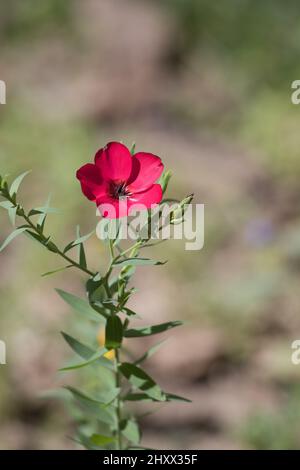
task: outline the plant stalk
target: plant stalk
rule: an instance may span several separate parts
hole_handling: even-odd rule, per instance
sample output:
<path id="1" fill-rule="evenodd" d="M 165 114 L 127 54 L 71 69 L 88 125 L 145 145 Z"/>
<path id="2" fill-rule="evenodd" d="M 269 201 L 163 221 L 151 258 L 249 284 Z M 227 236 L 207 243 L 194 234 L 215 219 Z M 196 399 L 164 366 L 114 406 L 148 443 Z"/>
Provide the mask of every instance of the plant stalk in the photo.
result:
<path id="1" fill-rule="evenodd" d="M 121 418 L 122 420 L 121 412 L 121 404 L 120 393 L 117 397 L 116 415 L 117 425 L 116 435 L 117 441 L 117 450 L 122 450 L 122 445 L 121 424 Z M 116 377 L 116 387 L 119 388 L 121 387 L 121 378 L 119 370 L 120 359 L 119 358 L 119 349 L 117 348 L 115 349 Z"/>

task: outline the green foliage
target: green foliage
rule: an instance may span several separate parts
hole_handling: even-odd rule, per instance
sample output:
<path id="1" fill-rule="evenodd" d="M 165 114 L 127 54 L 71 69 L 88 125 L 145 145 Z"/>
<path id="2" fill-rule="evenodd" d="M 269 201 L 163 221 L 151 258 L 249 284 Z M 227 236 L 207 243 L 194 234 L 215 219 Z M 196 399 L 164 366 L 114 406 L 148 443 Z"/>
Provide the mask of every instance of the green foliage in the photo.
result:
<path id="1" fill-rule="evenodd" d="M 145 327 L 130 329 L 126 330 L 124 334 L 124 336 L 130 338 L 137 337 L 141 337 L 153 335 L 157 334 L 162 333 L 183 324 L 183 322 L 179 321 L 170 321 L 172 322 L 168 322 L 161 324 Z"/>
<path id="2" fill-rule="evenodd" d="M 299 406 L 300 388 L 297 386 L 292 388 L 289 401 L 283 404 L 279 412 L 257 412 L 249 417 L 244 425 L 239 429 L 240 435 L 247 446 L 260 450 L 294 450 L 299 448 L 299 425 L 300 413 Z"/>
<path id="3" fill-rule="evenodd" d="M 94 363 L 98 360 L 107 352 L 107 348 L 101 348 L 100 350 L 96 352 L 88 359 L 79 363 L 77 362 L 68 364 L 62 368 L 59 369 L 59 371 L 67 371 L 71 370 L 78 369 L 88 366 Z"/>
<path id="4" fill-rule="evenodd" d="M 139 389 L 143 391 L 149 397 L 159 401 L 165 401 L 165 396 L 162 390 L 150 376 L 144 371 L 139 367 L 133 364 L 128 363 L 124 363 L 120 364 L 119 369 L 122 374 L 134 387 Z"/>
<path id="5" fill-rule="evenodd" d="M 96 320 L 100 322 L 104 320 L 100 317 L 100 316 L 96 314 L 95 310 L 91 308 L 91 307 L 87 301 L 80 298 L 72 294 L 67 292 L 60 289 L 56 289 L 56 291 L 64 301 L 76 311 L 82 315 L 93 320 Z"/>
<path id="6" fill-rule="evenodd" d="M 16 224 L 17 216 L 23 219 L 24 225 L 17 227 L 1 246 L 0 252 L 16 237 L 23 232 L 40 244 L 67 262 L 66 266 L 47 272 L 44 276 L 56 273 L 71 267 L 76 268 L 88 275 L 86 286 L 87 300 L 60 289 L 55 289 L 66 304 L 79 314 L 84 326 L 80 331 L 85 331 L 86 325 L 92 321 L 93 338 L 84 342 L 67 333 L 62 332 L 63 338 L 77 357 L 60 369 L 61 372 L 87 369 L 101 371 L 100 378 L 102 390 L 97 389 L 94 397 L 73 387 L 66 387 L 72 398 L 79 406 L 77 416 L 89 423 L 88 430 L 79 425 L 76 441 L 88 449 L 108 449 L 114 447 L 121 450 L 126 442 L 128 446 L 139 446 L 141 436 L 137 423 L 133 417 L 123 414 L 123 403 L 127 401 L 148 401 L 152 402 L 181 401 L 189 401 L 182 397 L 163 392 L 157 383 L 139 366 L 159 349 L 161 343 L 153 345 L 141 356 L 131 363 L 122 361 L 121 357 L 123 338 L 145 337 L 165 332 L 182 324 L 179 320 L 138 328 L 129 328 L 131 317 L 138 315 L 126 305 L 130 298 L 135 292 L 134 288 L 127 286 L 137 266 L 166 264 L 161 262 L 139 256 L 140 248 L 147 246 L 148 240 L 138 240 L 133 246 L 122 251 L 120 235 L 120 224 L 117 224 L 117 231 L 112 239 L 113 223 L 104 221 L 110 252 L 110 263 L 106 274 L 95 273 L 88 268 L 84 244 L 94 232 L 81 236 L 79 227 L 76 228 L 76 238 L 60 249 L 50 236 L 45 234 L 45 222 L 48 214 L 56 212 L 56 209 L 50 207 L 50 195 L 44 206 L 33 208 L 27 214 L 16 198 L 19 187 L 28 171 L 15 179 L 10 187 L 5 178 L 0 177 L 0 191 L 4 200 L 0 202 L 0 206 L 7 211 L 12 224 Z M 95 326 L 101 325 L 105 334 L 105 339 L 98 338 Z M 78 249 L 78 261 L 70 257 L 69 252 L 74 248 Z M 191 200 L 184 199 L 179 205 L 180 209 Z M 165 190 L 170 177 L 168 172 L 165 178 Z M 125 318 L 123 323 L 119 314 L 124 314 Z M 125 378 L 127 383 L 126 388 L 122 385 Z M 119 254 L 115 256 L 114 249 L 118 249 Z M 92 425 L 96 421 L 97 426 Z M 114 375 L 115 381 L 111 380 Z"/>
<path id="7" fill-rule="evenodd" d="M 60 26 L 65 28 L 71 25 L 70 21 L 71 17 L 71 0 L 43 0 L 41 3 L 34 0 L 18 1 L 20 0 L 11 0 L 2 4 L 1 11 L 2 21 L 0 34 L 3 40 L 15 41 L 24 40 L 26 37 L 31 38 L 39 35 L 40 31 L 47 31 L 49 27 Z"/>
<path id="8" fill-rule="evenodd" d="M 61 333 L 62 335 L 65 340 L 74 352 L 84 359 L 88 360 L 96 354 L 96 351 L 85 345 L 66 333 L 62 332 Z"/>
<path id="9" fill-rule="evenodd" d="M 113 315 L 115 316 L 110 316 L 107 320 L 106 324 L 105 337 L 105 347 L 108 349 L 116 349 L 121 347 L 123 336 L 123 327 L 122 323 L 120 319 L 117 315 Z"/>
<path id="10" fill-rule="evenodd" d="M 16 237 L 27 230 L 27 227 L 19 227 L 10 234 L 4 241 L 0 247 L 0 252 L 4 250 Z"/>
<path id="11" fill-rule="evenodd" d="M 19 187 L 26 175 L 30 173 L 30 171 L 26 171 L 20 175 L 12 182 L 9 192 L 11 197 L 14 198 L 17 194 Z"/>
<path id="12" fill-rule="evenodd" d="M 162 265 L 166 263 L 166 262 L 155 261 L 150 259 L 144 258 L 140 258 L 134 257 L 136 258 L 128 258 L 124 260 L 120 260 L 113 262 L 113 266 L 117 267 L 132 266 L 136 266 L 155 265 Z"/>
<path id="13" fill-rule="evenodd" d="M 108 444 L 115 442 L 115 438 L 98 434 L 93 434 L 91 437 L 91 442 L 95 444 L 100 447 L 104 447 Z"/>
<path id="14" fill-rule="evenodd" d="M 140 431 L 138 425 L 136 421 L 132 419 L 127 419 L 129 420 L 124 420 L 121 424 L 122 435 L 131 443 L 137 445 L 140 443 Z"/>
<path id="15" fill-rule="evenodd" d="M 166 171 L 165 170 L 161 178 L 160 182 L 163 192 L 164 195 L 167 190 L 170 180 L 172 176 L 172 172 L 169 170 Z"/>

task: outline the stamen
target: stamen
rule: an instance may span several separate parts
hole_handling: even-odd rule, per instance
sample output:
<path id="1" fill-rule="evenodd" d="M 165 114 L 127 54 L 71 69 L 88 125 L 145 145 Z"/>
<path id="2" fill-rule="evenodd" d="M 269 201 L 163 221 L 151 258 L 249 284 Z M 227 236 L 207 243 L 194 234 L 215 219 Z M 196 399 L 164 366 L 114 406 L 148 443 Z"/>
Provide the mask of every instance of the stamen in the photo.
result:
<path id="1" fill-rule="evenodd" d="M 126 182 L 113 182 L 115 181 L 111 182 L 110 188 L 111 196 L 116 199 L 123 199 L 131 195 L 131 194 L 126 185 Z"/>

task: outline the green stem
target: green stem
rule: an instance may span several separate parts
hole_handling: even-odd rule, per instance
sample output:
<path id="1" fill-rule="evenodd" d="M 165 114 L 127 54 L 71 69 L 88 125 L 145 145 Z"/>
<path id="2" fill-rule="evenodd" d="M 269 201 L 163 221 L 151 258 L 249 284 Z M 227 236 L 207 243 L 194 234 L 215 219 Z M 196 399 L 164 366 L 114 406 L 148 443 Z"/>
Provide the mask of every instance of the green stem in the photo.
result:
<path id="1" fill-rule="evenodd" d="M 114 259 L 114 255 L 113 240 L 111 239 L 109 239 L 109 248 L 110 252 L 111 264 L 113 263 Z"/>
<path id="2" fill-rule="evenodd" d="M 116 434 L 117 442 L 117 450 L 122 450 L 122 445 L 121 424 L 121 402 L 120 393 L 117 398 L 116 414 L 117 426 Z M 121 387 L 121 376 L 119 370 L 120 359 L 119 358 L 119 349 L 115 349 L 115 353 L 116 373 L 116 387 L 119 388 Z"/>
<path id="3" fill-rule="evenodd" d="M 41 237 L 43 241 L 47 241 L 47 238 L 35 224 L 31 220 L 29 216 L 25 213 L 23 208 L 17 203 L 17 201 L 10 196 L 9 193 L 2 190 L 1 195 L 10 202 L 21 211 L 16 213 L 23 218 L 34 232 Z M 61 250 L 55 245 L 55 253 L 63 258 L 69 263 L 73 266 L 79 269 L 89 275 L 93 277 L 97 274 L 82 266 L 73 259 L 68 256 Z M 39 242 L 42 244 L 44 242 Z"/>
<path id="4" fill-rule="evenodd" d="M 140 240 L 135 243 L 135 244 L 121 252 L 118 256 L 117 258 L 121 257 L 125 255 L 129 252 L 133 252 L 134 250 L 140 246 L 141 242 Z"/>
<path id="5" fill-rule="evenodd" d="M 56 246 L 56 250 L 55 253 L 63 258 L 69 263 L 73 266 L 79 269 L 89 275 L 94 277 L 96 274 L 88 269 L 83 267 L 78 263 L 74 260 L 68 256 Z M 47 237 L 46 237 L 40 233 L 37 226 L 34 225 L 30 219 L 25 213 L 23 216 L 24 219 L 37 234 L 43 237 L 44 240 L 47 240 Z"/>

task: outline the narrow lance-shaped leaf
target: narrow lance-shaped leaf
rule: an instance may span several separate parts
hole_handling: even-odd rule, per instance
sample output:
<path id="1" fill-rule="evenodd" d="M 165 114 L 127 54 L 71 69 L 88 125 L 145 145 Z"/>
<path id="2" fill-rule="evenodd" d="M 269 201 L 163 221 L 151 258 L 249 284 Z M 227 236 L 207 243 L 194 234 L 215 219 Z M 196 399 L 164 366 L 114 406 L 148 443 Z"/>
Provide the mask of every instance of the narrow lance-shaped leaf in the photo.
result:
<path id="1" fill-rule="evenodd" d="M 113 263 L 113 266 L 118 267 L 129 266 L 127 265 L 134 266 L 155 265 L 162 265 L 166 264 L 167 261 L 162 262 L 149 259 L 145 258 L 139 258 L 136 257 L 132 258 L 128 258 L 124 260 L 118 260 Z"/>
<path id="2" fill-rule="evenodd" d="M 109 425 L 115 425 L 115 418 L 114 414 L 111 410 L 107 408 L 105 403 L 100 402 L 97 400 L 89 397 L 80 391 L 75 388 L 71 387 L 66 387 L 81 406 L 83 406 L 85 410 L 89 412 L 92 416 Z"/>
<path id="3" fill-rule="evenodd" d="M 123 363 L 118 367 L 123 376 L 126 377 L 129 382 L 135 387 L 141 390 L 150 397 L 156 399 L 160 401 L 164 401 L 165 397 L 163 392 L 153 379 L 144 371 L 139 367 L 133 364 L 127 363 Z"/>
<path id="4" fill-rule="evenodd" d="M 8 209 L 8 215 L 12 225 L 15 226 L 16 220 L 17 208 L 18 210 L 17 206 L 15 206 Z"/>
<path id="5" fill-rule="evenodd" d="M 126 401 L 131 401 L 160 402 L 165 401 L 169 402 L 176 401 L 182 402 L 191 403 L 191 400 L 187 398 L 177 395 L 169 393 L 164 392 L 163 398 L 162 400 L 150 397 L 148 394 L 144 393 L 133 393 L 131 392 L 124 396 L 123 400 Z"/>
<path id="6" fill-rule="evenodd" d="M 165 343 L 165 340 L 164 340 L 157 343 L 151 347 L 139 358 L 135 361 L 135 365 L 138 365 L 148 359 L 158 351 L 162 345 L 163 344 Z"/>
<path id="7" fill-rule="evenodd" d="M 88 234 L 81 236 L 75 240 L 71 242 L 65 247 L 64 252 L 64 253 L 68 252 L 68 251 L 76 246 L 81 244 L 85 242 L 85 241 L 89 239 L 94 232 L 94 230 Z"/>
<path id="8" fill-rule="evenodd" d="M 59 371 L 65 371 L 77 369 L 85 367 L 93 363 L 99 359 L 105 354 L 109 351 L 105 348 L 101 348 L 90 358 L 88 360 L 78 363 L 72 363 L 64 367 L 59 369 Z"/>
<path id="9" fill-rule="evenodd" d="M 0 207 L 1 207 L 7 210 L 15 206 L 9 201 L 1 201 L 0 203 Z"/>
<path id="10" fill-rule="evenodd" d="M 83 315 L 92 319 L 100 322 L 104 322 L 104 318 L 96 314 L 95 310 L 91 307 L 87 301 L 67 292 L 60 289 L 56 289 L 57 292 L 64 301 L 76 311 Z"/>
<path id="11" fill-rule="evenodd" d="M 170 321 L 172 322 L 168 322 L 151 326 L 137 328 L 131 329 L 126 330 L 124 334 L 125 337 L 141 337 L 153 335 L 157 334 L 162 333 L 183 324 L 183 322 L 179 321 Z"/>
<path id="12" fill-rule="evenodd" d="M 59 211 L 55 208 L 50 207 L 51 195 L 50 193 L 45 204 L 45 206 L 36 208 L 37 211 L 41 214 L 39 218 L 38 219 L 38 225 L 41 229 L 43 232 L 47 215 L 50 213 L 58 213 Z"/>
<path id="13" fill-rule="evenodd" d="M 119 348 L 121 345 L 123 337 L 123 327 L 122 323 L 120 319 L 117 315 L 112 315 L 114 316 L 111 316 L 107 319 L 105 335 L 105 345 L 107 349 L 112 349 Z"/>
<path id="14" fill-rule="evenodd" d="M 73 265 L 69 265 L 59 268 L 56 269 L 51 271 L 46 272 L 41 275 L 43 277 L 49 276 L 63 271 L 65 270 L 73 267 Z"/>
<path id="15" fill-rule="evenodd" d="M 92 397 L 87 396 L 86 394 L 75 388 L 71 386 L 69 386 L 64 387 L 64 388 L 71 392 L 74 397 L 82 399 L 93 404 L 97 404 L 99 406 L 105 407 L 106 405 L 106 403 L 102 401 Z"/>
<path id="16" fill-rule="evenodd" d="M 134 155 L 136 147 L 136 142 L 133 142 L 130 150 L 131 155 Z"/>
<path id="17" fill-rule="evenodd" d="M 121 428 L 123 436 L 129 441 L 133 444 L 139 444 L 140 440 L 140 433 L 138 425 L 136 421 L 132 419 L 127 419 L 129 420 L 124 420 L 121 424 Z"/>
<path id="18" fill-rule="evenodd" d="M 16 194 L 18 190 L 20 185 L 25 177 L 25 176 L 31 172 L 31 170 L 29 170 L 18 176 L 13 182 L 10 187 L 10 188 L 9 192 L 11 197 L 12 197 Z"/>
<path id="19" fill-rule="evenodd" d="M 15 238 L 22 233 L 27 230 L 27 227 L 19 227 L 10 234 L 2 244 L 0 247 L 0 252 L 5 249 L 7 245 Z"/>
<path id="20" fill-rule="evenodd" d="M 164 396 L 163 394 L 162 399 L 155 399 L 151 397 L 147 394 L 142 392 L 131 392 L 127 394 L 123 397 L 124 402 L 125 401 L 136 401 L 155 402 L 165 402 L 166 400 L 165 394 Z"/>
<path id="21" fill-rule="evenodd" d="M 169 182 L 172 176 L 172 172 L 169 170 L 168 170 L 164 172 L 161 178 L 161 179 L 160 183 L 162 188 L 163 194 L 166 192 Z"/>
<path id="22" fill-rule="evenodd" d="M 83 242 L 79 244 L 78 249 L 78 253 L 79 263 L 82 268 L 87 268 L 87 264 L 85 252 L 84 246 Z M 81 236 L 80 232 L 80 228 L 78 225 L 76 229 L 76 234 L 78 240 Z"/>
<path id="23" fill-rule="evenodd" d="M 62 335 L 65 340 L 74 352 L 84 359 L 88 360 L 96 354 L 96 351 L 88 346 L 85 345 L 80 342 L 79 341 L 68 334 L 63 332 L 61 332 Z"/>
<path id="24" fill-rule="evenodd" d="M 175 401 L 191 403 L 192 401 L 190 399 L 177 395 L 170 393 L 166 393 L 166 401 L 170 402 L 171 401 Z"/>

